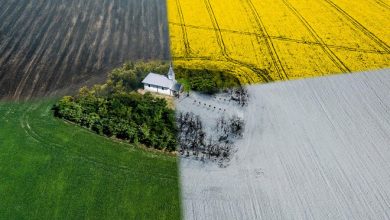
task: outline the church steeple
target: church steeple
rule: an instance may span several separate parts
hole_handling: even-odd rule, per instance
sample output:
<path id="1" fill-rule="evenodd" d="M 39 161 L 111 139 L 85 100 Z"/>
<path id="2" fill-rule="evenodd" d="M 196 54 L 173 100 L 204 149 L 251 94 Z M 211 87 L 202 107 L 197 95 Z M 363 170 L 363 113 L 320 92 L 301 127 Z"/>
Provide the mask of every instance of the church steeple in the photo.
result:
<path id="1" fill-rule="evenodd" d="M 170 66 L 168 73 L 168 79 L 173 80 L 171 81 L 175 81 L 175 74 L 173 70 L 172 63 L 171 61 Z"/>

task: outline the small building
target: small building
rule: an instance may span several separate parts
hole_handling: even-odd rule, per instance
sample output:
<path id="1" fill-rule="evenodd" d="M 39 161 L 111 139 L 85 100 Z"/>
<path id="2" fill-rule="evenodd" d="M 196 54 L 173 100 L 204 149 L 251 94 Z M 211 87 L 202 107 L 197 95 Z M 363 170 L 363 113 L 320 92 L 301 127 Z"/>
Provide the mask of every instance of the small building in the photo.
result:
<path id="1" fill-rule="evenodd" d="M 173 96 L 179 93 L 180 92 L 182 87 L 181 84 L 177 83 L 175 79 L 175 74 L 173 70 L 172 66 L 170 66 L 167 76 L 159 74 L 153 73 L 149 73 L 146 77 L 142 82 L 144 85 L 144 90 L 147 91 L 163 94 Z"/>

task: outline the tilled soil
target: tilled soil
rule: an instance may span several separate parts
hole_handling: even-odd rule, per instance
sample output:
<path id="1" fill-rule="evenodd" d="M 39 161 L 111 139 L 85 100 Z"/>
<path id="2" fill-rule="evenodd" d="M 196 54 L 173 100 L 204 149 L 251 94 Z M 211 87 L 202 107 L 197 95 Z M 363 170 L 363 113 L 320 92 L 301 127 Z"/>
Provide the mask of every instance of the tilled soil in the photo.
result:
<path id="1" fill-rule="evenodd" d="M 125 61 L 143 59 L 147 60 L 154 59 L 169 60 L 169 49 L 166 10 L 166 2 L 158 0 L 16 0 L 1 0 L 0 5 L 0 99 L 27 99 L 33 97 L 47 95 L 61 91 L 61 93 L 72 92 L 83 84 L 91 84 L 104 81 L 107 72 Z"/>

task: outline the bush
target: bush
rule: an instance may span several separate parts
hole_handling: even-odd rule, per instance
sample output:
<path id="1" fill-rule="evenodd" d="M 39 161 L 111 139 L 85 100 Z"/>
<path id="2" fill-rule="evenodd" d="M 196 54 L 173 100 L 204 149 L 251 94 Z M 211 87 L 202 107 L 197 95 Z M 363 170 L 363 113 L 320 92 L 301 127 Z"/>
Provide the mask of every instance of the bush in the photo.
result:
<path id="1" fill-rule="evenodd" d="M 229 88 L 238 87 L 241 85 L 239 81 L 236 77 L 229 73 L 217 70 L 195 69 L 190 69 L 179 66 L 175 68 L 176 77 L 180 80 L 179 81 L 183 83 L 187 90 L 190 89 L 201 92 L 205 93 L 212 94 L 219 92 L 220 90 L 224 90 Z"/>

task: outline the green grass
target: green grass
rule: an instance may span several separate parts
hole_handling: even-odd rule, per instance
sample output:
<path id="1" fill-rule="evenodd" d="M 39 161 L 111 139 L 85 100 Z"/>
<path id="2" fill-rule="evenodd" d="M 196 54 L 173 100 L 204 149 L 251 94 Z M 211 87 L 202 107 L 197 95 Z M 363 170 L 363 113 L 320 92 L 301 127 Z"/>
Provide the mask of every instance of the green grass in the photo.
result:
<path id="1" fill-rule="evenodd" d="M 178 170 L 176 157 L 144 150 L 125 143 L 117 143 L 103 137 L 98 136 L 86 130 L 57 119 L 53 117 L 50 109 L 54 101 L 37 101 L 20 103 L 0 102 L 0 219 L 153 219 L 180 219 L 181 211 L 179 195 Z"/>

